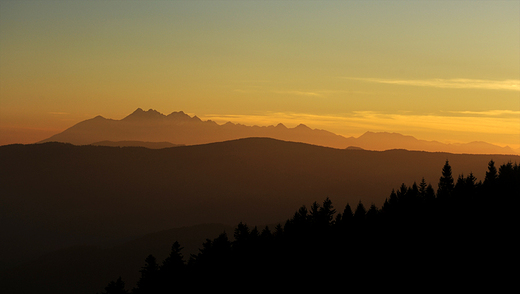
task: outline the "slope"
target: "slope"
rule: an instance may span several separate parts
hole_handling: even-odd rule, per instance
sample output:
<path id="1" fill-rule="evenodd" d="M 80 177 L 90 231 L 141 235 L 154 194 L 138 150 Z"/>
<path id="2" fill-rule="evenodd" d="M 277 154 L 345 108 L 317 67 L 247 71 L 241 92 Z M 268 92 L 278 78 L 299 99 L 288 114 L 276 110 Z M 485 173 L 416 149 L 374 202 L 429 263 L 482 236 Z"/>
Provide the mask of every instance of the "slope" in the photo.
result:
<path id="1" fill-rule="evenodd" d="M 339 207 L 362 200 L 367 205 L 373 203 L 380 206 L 393 188 L 402 183 L 420 182 L 422 176 L 435 187 L 445 160 L 449 160 L 455 174 L 473 172 L 477 179 L 483 179 L 489 160 L 493 159 L 498 164 L 509 161 L 520 162 L 520 156 L 451 154 L 393 150 L 381 152 L 360 150 L 343 150 L 263 138 L 250 138 L 210 144 L 159 149 L 132 147 L 77 146 L 59 143 L 0 146 L 0 178 L 2 189 L 0 211 L 0 232 L 3 238 L 0 262 L 4 268 L 44 253 L 74 245 L 111 244 L 139 235 L 160 230 L 203 223 L 235 224 L 242 221 L 252 225 L 278 222 L 303 204 L 328 197 Z"/>

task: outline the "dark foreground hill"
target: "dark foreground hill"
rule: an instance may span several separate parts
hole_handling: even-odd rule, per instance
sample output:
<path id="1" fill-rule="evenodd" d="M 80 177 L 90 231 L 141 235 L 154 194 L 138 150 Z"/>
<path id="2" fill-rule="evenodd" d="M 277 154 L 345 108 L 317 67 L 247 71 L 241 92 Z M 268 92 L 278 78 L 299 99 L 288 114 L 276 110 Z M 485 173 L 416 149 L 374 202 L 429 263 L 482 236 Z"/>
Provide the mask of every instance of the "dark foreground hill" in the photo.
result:
<path id="1" fill-rule="evenodd" d="M 140 274 L 138 270 L 142 265 L 144 258 L 150 254 L 162 259 L 167 258 L 172 244 L 177 241 L 183 244 L 183 253 L 187 255 L 197 254 L 202 243 L 208 238 L 213 239 L 223 232 L 233 233 L 233 227 L 220 224 L 203 224 L 194 226 L 178 228 L 147 234 L 143 236 L 117 245 L 105 247 L 95 246 L 76 246 L 51 252 L 18 266 L 12 267 L 6 270 L 0 270 L 0 286 L 3 293 L 15 294 L 20 293 L 58 293 L 93 294 L 100 291 L 106 285 L 107 280 L 123 276 L 129 285 L 134 284 L 139 278 Z"/>
<path id="2" fill-rule="evenodd" d="M 172 228 L 205 223 L 220 223 L 232 225 L 242 221 L 252 226 L 283 221 L 299 207 L 328 196 L 339 209 L 349 203 L 354 206 L 361 200 L 367 205 L 382 206 L 383 202 L 400 183 L 419 183 L 422 177 L 436 188 L 445 161 L 449 159 L 454 175 L 472 173 L 479 180 L 483 180 L 488 162 L 493 159 L 498 165 L 511 161 L 520 162 L 520 156 L 480 155 L 468 155 L 391 150 L 382 152 L 359 150 L 343 150 L 262 138 L 251 138 L 204 145 L 178 147 L 155 150 L 137 147 L 77 146 L 59 143 L 0 146 L 0 179 L 1 183 L 0 228 L 2 237 L 1 266 L 5 269 L 45 253 L 74 246 L 115 245 L 144 234 Z M 85 252 L 91 251 L 93 247 L 83 247 Z M 496 207 L 507 203 L 491 203 Z"/>
<path id="3" fill-rule="evenodd" d="M 397 191 L 392 193 L 380 210 L 373 205 L 367 210 L 361 202 L 354 209 L 348 205 L 338 212 L 328 197 L 321 205 L 315 202 L 308 208 L 303 205 L 290 219 L 271 230 L 266 226 L 262 231 L 240 223 L 235 227 L 232 238 L 225 232 L 212 240 L 208 238 L 202 245 L 199 253 L 186 259 L 180 242 L 174 242 L 168 257 L 161 262 L 152 254 L 148 255 L 140 272 L 140 278 L 125 289 L 122 276 L 106 285 L 104 294 L 137 293 L 208 292 L 227 279 L 233 279 L 232 289 L 271 290 L 273 286 L 269 281 L 274 280 L 278 288 L 322 292 L 324 287 L 333 289 L 348 285 L 350 289 L 372 288 L 390 291 L 394 289 L 430 290 L 459 289 L 465 292 L 488 289 L 494 292 L 505 292 L 515 284 L 515 273 L 510 268 L 517 250 L 515 233 L 518 229 L 517 198 L 520 193 L 520 165 L 509 163 L 497 167 L 490 160 L 484 181 L 478 183 L 472 174 L 454 179 L 448 162 L 444 165 L 437 192 L 423 181 L 418 185 L 407 186 L 403 183 Z M 499 209 L 489 207 L 497 200 L 508 204 Z"/>
<path id="4" fill-rule="evenodd" d="M 0 146 L 0 176 L 1 186 L 0 227 L 3 238 L 0 260 L 2 264 L 73 245 L 109 243 L 155 231 L 203 223 L 219 223 L 232 224 L 242 221 L 252 224 L 275 223 L 301 205 L 327 196 L 339 206 L 360 201 L 379 206 L 398 183 L 420 181 L 422 176 L 435 186 L 440 176 L 440 167 L 449 159 L 455 175 L 472 172 L 478 179 L 482 179 L 488 162 L 492 159 L 499 164 L 510 161 L 520 162 L 520 156 L 482 155 L 466 155 L 393 150 L 381 152 L 358 150 L 342 150 L 262 138 L 252 138 L 218 143 L 153 150 L 135 147 L 77 146 L 59 143 Z"/>

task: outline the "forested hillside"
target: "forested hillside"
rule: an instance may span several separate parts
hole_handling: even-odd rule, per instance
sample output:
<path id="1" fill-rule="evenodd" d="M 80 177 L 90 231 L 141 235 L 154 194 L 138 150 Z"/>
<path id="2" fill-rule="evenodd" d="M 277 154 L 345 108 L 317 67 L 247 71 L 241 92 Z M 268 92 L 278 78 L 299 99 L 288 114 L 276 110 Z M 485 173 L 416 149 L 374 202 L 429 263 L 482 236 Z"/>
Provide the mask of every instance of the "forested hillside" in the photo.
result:
<path id="1" fill-rule="evenodd" d="M 398 183 L 419 182 L 423 176 L 427 182 L 437 182 L 444 161 L 449 159 L 455 174 L 472 172 L 479 181 L 484 178 L 487 163 L 492 159 L 498 164 L 520 161 L 520 157 L 512 155 L 485 155 L 438 153 L 397 150 L 382 151 L 344 150 L 264 138 L 250 138 L 211 144 L 158 149 L 131 147 L 79 146 L 60 143 L 0 146 L 0 182 L 2 189 L 0 196 L 0 232 L 4 238 L 3 250 L 0 250 L 0 270 L 21 264 L 44 254 L 74 246 L 91 245 L 111 246 L 152 232 L 207 223 L 219 223 L 233 226 L 240 221 L 253 225 L 279 223 L 300 206 L 328 197 L 338 208 L 362 200 L 365 205 L 382 206 L 388 193 Z M 500 199 L 496 205 L 506 205 Z"/>
<path id="2" fill-rule="evenodd" d="M 316 283 L 334 284 L 338 276 L 350 287 L 389 283 L 423 283 L 421 287 L 435 288 L 449 285 L 466 289 L 497 283 L 495 290 L 505 285 L 512 274 L 508 269 L 518 226 L 516 199 L 520 194 L 520 165 L 509 162 L 496 169 L 494 162 L 490 160 L 484 181 L 477 181 L 472 173 L 453 178 L 450 163 L 446 161 L 436 188 L 424 181 L 407 186 L 403 184 L 391 193 L 380 209 L 373 205 L 367 208 L 362 202 L 336 209 L 327 197 L 321 205 L 314 201 L 309 207 L 303 206 L 289 219 L 273 228 L 256 228 L 240 222 L 235 228 L 233 237 L 223 233 L 218 237 L 203 243 L 198 254 L 183 256 L 181 243 L 172 244 L 170 256 L 160 262 L 152 255 L 146 257 L 144 266 L 140 269 L 141 277 L 133 289 L 125 288 L 124 279 L 120 278 L 109 283 L 103 293 L 167 293 L 215 289 L 222 283 L 232 285 L 233 289 L 308 285 L 315 288 Z"/>

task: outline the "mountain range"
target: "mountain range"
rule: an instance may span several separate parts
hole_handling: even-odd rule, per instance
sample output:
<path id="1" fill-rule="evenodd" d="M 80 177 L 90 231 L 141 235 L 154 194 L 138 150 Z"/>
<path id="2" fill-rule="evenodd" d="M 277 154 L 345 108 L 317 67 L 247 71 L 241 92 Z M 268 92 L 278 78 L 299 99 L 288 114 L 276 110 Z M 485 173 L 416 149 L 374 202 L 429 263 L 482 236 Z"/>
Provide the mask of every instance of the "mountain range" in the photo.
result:
<path id="1" fill-rule="evenodd" d="M 475 154 L 520 154 L 520 150 L 495 145 L 484 142 L 472 142 L 464 144 L 448 144 L 435 141 L 420 140 L 410 136 L 406 136 L 398 133 L 376 132 L 369 131 L 358 137 L 345 137 L 322 129 L 312 129 L 302 123 L 294 128 L 288 128 L 282 124 L 266 126 L 248 126 L 230 122 L 220 125 L 213 121 L 209 120 L 204 121 L 196 116 L 191 116 L 181 111 L 165 115 L 153 109 L 146 111 L 139 108 L 131 114 L 120 120 L 109 119 L 99 116 L 80 122 L 62 132 L 40 142 L 62 142 L 76 145 L 141 146 L 151 148 L 161 148 L 179 145 L 193 145 L 211 143 L 250 137 L 267 137 L 287 141 L 299 142 L 328 147 L 339 148 L 357 148 L 380 151 L 394 149 L 420 150 L 434 152 L 468 153 Z"/>

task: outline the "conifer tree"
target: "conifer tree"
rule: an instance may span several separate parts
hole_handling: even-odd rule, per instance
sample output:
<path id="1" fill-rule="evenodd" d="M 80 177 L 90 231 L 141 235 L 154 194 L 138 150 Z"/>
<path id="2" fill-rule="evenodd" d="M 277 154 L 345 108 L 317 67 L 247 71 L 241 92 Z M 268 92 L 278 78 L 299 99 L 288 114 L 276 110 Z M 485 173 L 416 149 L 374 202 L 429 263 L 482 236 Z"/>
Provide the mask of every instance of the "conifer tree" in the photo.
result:
<path id="1" fill-rule="evenodd" d="M 431 201 L 435 199 L 435 193 L 434 189 L 431 184 L 428 184 L 427 189 L 426 187 L 425 200 L 427 201 Z"/>
<path id="2" fill-rule="evenodd" d="M 425 198 L 426 194 L 427 185 L 423 176 L 422 179 L 419 185 L 419 195 L 423 198 Z"/>
<path id="3" fill-rule="evenodd" d="M 409 189 L 408 193 L 410 194 L 410 197 L 414 199 L 418 197 L 419 195 L 420 194 L 418 185 L 417 185 L 415 181 L 410 189 L 409 187 Z"/>
<path id="4" fill-rule="evenodd" d="M 185 278 L 186 270 L 186 265 L 183 258 L 181 251 L 183 249 L 177 241 L 172 245 L 170 254 L 163 262 L 159 269 L 159 283 L 161 291 L 166 292 L 172 292 L 175 290 L 179 290 L 184 287 L 182 286 Z"/>
<path id="5" fill-rule="evenodd" d="M 135 293 L 153 293 L 157 292 L 158 288 L 158 273 L 159 267 L 154 256 L 150 254 L 145 260 L 145 266 L 140 270 L 141 274 L 141 277 L 137 283 L 137 288 L 134 288 L 132 292 Z"/>
<path id="6" fill-rule="evenodd" d="M 372 203 L 369 209 L 366 214 L 367 221 L 368 220 L 372 222 L 375 221 L 377 216 L 379 212 L 376 206 Z"/>
<path id="7" fill-rule="evenodd" d="M 486 171 L 484 182 L 484 186 L 485 185 L 492 187 L 495 183 L 498 176 L 497 170 L 495 166 L 495 164 L 493 160 L 491 160 L 488 164 L 488 171 Z"/>
<path id="8" fill-rule="evenodd" d="M 260 234 L 256 225 L 250 232 L 249 236 L 250 240 L 254 241 L 258 240 Z"/>
<path id="9" fill-rule="evenodd" d="M 403 183 L 402 183 L 398 191 L 396 192 L 397 198 L 400 201 L 404 201 L 402 200 L 406 199 L 406 195 L 408 191 L 408 190 L 407 186 Z"/>
<path id="10" fill-rule="evenodd" d="M 366 215 L 366 210 L 364 206 L 360 200 L 358 204 L 358 205 L 354 214 L 354 219 L 358 220 L 356 221 L 360 221 L 364 220 L 364 219 Z"/>
<path id="11" fill-rule="evenodd" d="M 344 209 L 342 216 L 342 220 L 345 221 L 350 221 L 352 219 L 353 215 L 352 209 L 350 205 L 349 206 L 348 202 Z"/>
<path id="12" fill-rule="evenodd" d="M 319 216 L 319 224 L 322 225 L 330 225 L 336 211 L 333 207 L 332 202 L 328 197 L 324 200 L 324 201 L 322 206 L 319 209 L 318 218 Z"/>
<path id="13" fill-rule="evenodd" d="M 125 290 L 125 284 L 122 280 L 120 276 L 116 281 L 111 281 L 105 288 L 105 292 L 100 293 L 103 294 L 127 294 L 128 292 L 129 291 Z"/>
<path id="14" fill-rule="evenodd" d="M 446 160 L 446 162 L 442 170 L 442 175 L 439 180 L 437 193 L 437 197 L 441 199 L 442 199 L 446 198 L 450 196 L 454 188 L 454 181 L 452 175 L 451 167 L 448 160 Z"/>
<path id="15" fill-rule="evenodd" d="M 353 216 L 353 214 L 351 206 L 347 203 L 342 213 L 338 213 L 335 224 L 338 227 L 342 230 L 348 227 L 348 225 L 352 222 Z"/>
<path id="16" fill-rule="evenodd" d="M 320 208 L 321 208 L 319 204 L 315 201 L 314 201 L 311 206 L 310 209 L 310 217 L 312 222 L 315 223 L 317 222 L 319 218 Z"/>
<path id="17" fill-rule="evenodd" d="M 272 234 L 268 226 L 265 226 L 261 233 L 260 232 L 259 239 L 263 242 L 270 242 L 272 238 Z"/>
<path id="18" fill-rule="evenodd" d="M 171 248 L 170 254 L 163 262 L 160 268 L 160 271 L 163 276 L 172 276 L 178 274 L 184 270 L 185 264 L 181 251 L 183 249 L 177 241 L 175 241 Z"/>
<path id="19" fill-rule="evenodd" d="M 235 238 L 234 244 L 238 244 L 238 246 L 245 244 L 249 239 L 250 235 L 250 231 L 248 225 L 241 222 L 240 222 L 234 231 L 234 240 Z"/>

